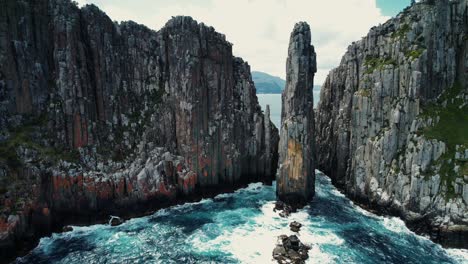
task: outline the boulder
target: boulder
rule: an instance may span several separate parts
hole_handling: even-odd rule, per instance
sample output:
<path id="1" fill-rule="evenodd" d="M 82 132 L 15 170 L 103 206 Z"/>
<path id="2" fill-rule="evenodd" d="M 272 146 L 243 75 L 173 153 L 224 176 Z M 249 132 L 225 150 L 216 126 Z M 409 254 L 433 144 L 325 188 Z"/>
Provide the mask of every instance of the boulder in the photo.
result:
<path id="1" fill-rule="evenodd" d="M 109 225 L 114 226 L 118 226 L 122 224 L 123 224 L 124 220 L 121 218 L 117 216 L 111 216 L 110 220 L 109 221 Z"/>
<path id="2" fill-rule="evenodd" d="M 68 225 L 66 227 L 65 225 L 62 229 L 62 232 L 69 232 L 73 231 L 73 227 Z"/>
<path id="3" fill-rule="evenodd" d="M 303 244 L 296 235 L 292 235 L 288 237 L 287 235 L 280 235 L 278 238 L 277 244 L 274 249 L 272 254 L 274 259 L 279 263 L 283 264 L 284 263 L 291 263 L 300 264 L 305 263 L 309 256 L 307 252 L 311 249 L 309 246 Z"/>

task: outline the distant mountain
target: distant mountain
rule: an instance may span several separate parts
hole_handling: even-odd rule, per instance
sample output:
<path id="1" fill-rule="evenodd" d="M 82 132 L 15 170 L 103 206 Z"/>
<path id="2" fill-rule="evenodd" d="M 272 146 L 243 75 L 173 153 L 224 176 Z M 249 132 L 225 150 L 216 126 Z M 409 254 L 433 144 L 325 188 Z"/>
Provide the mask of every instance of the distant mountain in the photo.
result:
<path id="1" fill-rule="evenodd" d="M 285 86 L 285 80 L 284 80 L 279 77 L 273 76 L 263 72 L 256 71 L 252 71 L 252 77 L 255 84 L 256 88 L 258 94 L 280 94 L 284 88 Z"/>
<path id="2" fill-rule="evenodd" d="M 252 78 L 255 84 L 256 88 L 257 94 L 281 94 L 285 86 L 286 81 L 277 76 L 273 76 L 269 74 L 262 72 L 256 71 L 252 71 Z M 321 85 L 314 85 L 314 89 L 313 87 L 314 92 L 318 94 L 320 90 Z"/>

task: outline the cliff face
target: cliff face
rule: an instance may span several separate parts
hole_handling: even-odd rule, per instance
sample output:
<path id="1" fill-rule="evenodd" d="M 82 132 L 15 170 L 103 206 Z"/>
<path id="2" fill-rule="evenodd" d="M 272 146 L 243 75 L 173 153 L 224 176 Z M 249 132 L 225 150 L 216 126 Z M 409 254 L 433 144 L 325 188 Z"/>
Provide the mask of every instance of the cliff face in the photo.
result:
<path id="1" fill-rule="evenodd" d="M 468 244 L 462 231 L 466 232 L 468 224 L 468 169 L 466 161 L 468 157 L 468 138 L 467 75 L 468 71 L 467 36 L 467 0 L 450 1 L 425 1 L 415 4 L 384 24 L 371 29 L 368 35 L 361 40 L 350 45 L 338 68 L 331 71 L 323 86 L 316 116 L 318 166 L 350 195 L 361 200 L 399 214 L 407 221 L 427 220 L 435 233 L 434 238 L 443 238 L 445 233 L 456 233 L 461 235 L 450 236 L 456 241 L 447 242 L 464 246 Z"/>
<path id="2" fill-rule="evenodd" d="M 95 219 L 112 214 L 132 214 L 161 207 L 180 200 L 226 189 L 232 189 L 244 183 L 258 181 L 271 182 L 276 172 L 278 132 L 267 116 L 263 114 L 258 103 L 248 64 L 232 55 L 232 48 L 223 35 L 189 17 L 174 17 L 158 32 L 132 22 L 115 23 L 95 6 L 89 5 L 80 9 L 68 0 L 29 1 L 1 0 L 0 21 L 0 202 L 0 248 L 5 251 L 28 238 L 36 238 L 72 219 Z"/>
<path id="3" fill-rule="evenodd" d="M 315 190 L 314 125 L 313 96 L 313 80 L 316 69 L 316 56 L 313 45 L 311 47 L 311 34 L 309 25 L 304 22 L 296 24 L 292 33 L 290 39 L 286 69 L 287 74 L 286 87 L 282 94 L 282 104 L 281 129 L 279 147 L 280 154 L 279 161 L 279 173 L 277 177 L 277 192 L 279 199 L 294 204 L 296 203 L 303 204 L 312 198 Z"/>

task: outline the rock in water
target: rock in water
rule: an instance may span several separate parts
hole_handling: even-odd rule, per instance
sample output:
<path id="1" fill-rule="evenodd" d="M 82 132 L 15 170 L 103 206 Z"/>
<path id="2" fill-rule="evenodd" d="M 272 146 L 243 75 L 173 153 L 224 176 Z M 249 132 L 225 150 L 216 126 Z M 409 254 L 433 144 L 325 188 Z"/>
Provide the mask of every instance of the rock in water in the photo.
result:
<path id="1" fill-rule="evenodd" d="M 302 227 L 302 224 L 296 221 L 294 221 L 290 223 L 290 230 L 294 232 L 299 232 L 301 227 Z"/>
<path id="2" fill-rule="evenodd" d="M 288 217 L 291 213 L 296 211 L 295 209 L 288 204 L 283 203 L 285 202 L 280 201 L 276 201 L 275 206 L 273 210 L 275 212 L 279 211 L 279 215 L 282 217 Z"/>
<path id="3" fill-rule="evenodd" d="M 290 38 L 287 63 L 286 67 L 287 71 L 286 87 L 282 94 L 282 105 L 281 128 L 279 148 L 280 157 L 279 164 L 279 173 L 277 177 L 277 195 L 279 199 L 288 203 L 295 207 L 295 205 L 302 205 L 312 198 L 314 194 L 315 181 L 314 136 L 313 88 L 313 81 L 316 70 L 316 56 L 314 48 L 311 44 L 311 34 L 309 25 L 305 22 L 301 22 L 296 24 Z"/>
<path id="4" fill-rule="evenodd" d="M 288 237 L 287 235 L 280 235 L 276 246 L 274 249 L 272 254 L 274 259 L 280 264 L 287 263 L 301 264 L 306 262 L 304 261 L 308 259 L 308 252 L 311 248 L 308 246 L 303 244 L 296 235 L 292 235 Z"/>
<path id="5" fill-rule="evenodd" d="M 121 218 L 117 216 L 111 216 L 111 219 L 109 221 L 109 225 L 113 226 L 117 226 L 123 224 L 124 220 Z"/>
<path id="6" fill-rule="evenodd" d="M 73 231 L 73 227 L 68 225 L 66 227 L 65 225 L 62 229 L 62 232 L 69 232 Z"/>

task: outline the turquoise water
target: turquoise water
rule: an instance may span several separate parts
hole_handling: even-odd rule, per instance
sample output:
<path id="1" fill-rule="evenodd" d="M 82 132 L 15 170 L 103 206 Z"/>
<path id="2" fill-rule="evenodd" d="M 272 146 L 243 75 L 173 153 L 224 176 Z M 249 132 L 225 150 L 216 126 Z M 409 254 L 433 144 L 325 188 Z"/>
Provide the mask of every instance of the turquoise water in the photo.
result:
<path id="1" fill-rule="evenodd" d="M 416 235 L 407 229 L 402 221 L 397 218 L 376 216 L 356 206 L 332 186 L 328 177 L 318 174 L 316 198 L 309 206 L 285 219 L 273 212 L 275 193 L 274 187 L 260 184 L 252 184 L 231 194 L 222 194 L 214 198 L 161 210 L 150 216 L 130 220 L 119 226 L 96 225 L 87 227 L 75 227 L 71 233 L 54 234 L 50 237 L 41 239 L 39 246 L 23 258 L 17 259 L 16 263 L 210 263 L 272 263 L 272 253 L 278 234 L 290 234 L 288 223 L 295 220 L 304 224 L 299 236 L 302 241 L 312 247 L 308 263 L 467 263 L 468 251 L 451 249 L 447 250 L 425 238 Z"/>
<path id="2" fill-rule="evenodd" d="M 266 109 L 266 105 L 269 104 L 270 106 L 270 118 L 277 128 L 280 128 L 281 118 L 281 94 L 257 94 L 258 99 L 261 106 L 264 111 Z M 315 87 L 313 91 L 314 103 L 314 109 L 317 105 L 320 97 L 320 89 L 316 88 Z"/>

